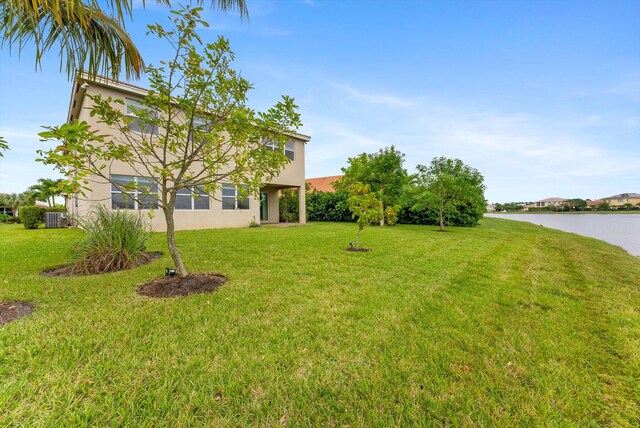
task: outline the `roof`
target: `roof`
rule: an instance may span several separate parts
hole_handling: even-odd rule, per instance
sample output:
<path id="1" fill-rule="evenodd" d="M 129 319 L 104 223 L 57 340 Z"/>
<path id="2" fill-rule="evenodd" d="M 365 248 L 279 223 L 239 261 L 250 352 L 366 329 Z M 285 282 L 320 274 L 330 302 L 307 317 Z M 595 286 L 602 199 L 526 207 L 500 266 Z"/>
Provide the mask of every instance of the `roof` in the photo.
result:
<path id="1" fill-rule="evenodd" d="M 337 175 L 335 176 L 320 177 L 314 178 L 310 178 L 305 180 L 309 187 L 309 191 L 313 191 L 315 190 L 325 192 L 336 192 L 332 184 L 336 181 L 342 177 L 342 175 Z"/>
<path id="2" fill-rule="evenodd" d="M 535 202 L 562 202 L 566 200 L 566 198 L 550 197 L 552 198 L 548 198 L 541 200 Z"/>
<path id="3" fill-rule="evenodd" d="M 597 206 L 603 202 L 602 199 L 590 200 L 588 199 L 586 200 L 587 206 Z"/>
<path id="4" fill-rule="evenodd" d="M 622 193 L 624 194 L 620 194 L 612 196 L 610 196 L 602 199 L 610 199 L 629 198 L 640 198 L 640 194 L 636 193 Z"/>
<path id="5" fill-rule="evenodd" d="M 79 115 L 83 98 L 89 85 L 100 86 L 117 90 L 126 94 L 143 97 L 148 93 L 149 89 L 101 76 L 92 77 L 85 73 L 81 73 L 76 77 L 72 88 L 72 92 L 69 106 L 67 122 L 71 123 L 75 117 L 76 120 Z M 306 142 L 310 141 L 311 137 L 307 135 L 295 132 L 290 134 L 285 134 Z"/>

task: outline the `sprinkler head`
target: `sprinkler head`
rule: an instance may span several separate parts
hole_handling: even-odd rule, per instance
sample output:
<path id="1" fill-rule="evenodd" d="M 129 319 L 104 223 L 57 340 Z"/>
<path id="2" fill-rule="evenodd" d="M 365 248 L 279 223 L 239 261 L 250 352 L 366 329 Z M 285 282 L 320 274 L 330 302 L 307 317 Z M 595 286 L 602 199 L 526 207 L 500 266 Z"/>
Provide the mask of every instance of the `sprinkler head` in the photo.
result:
<path id="1" fill-rule="evenodd" d="M 176 275 L 176 269 L 171 268 L 167 267 L 165 269 L 165 276 L 169 276 L 172 277 Z"/>

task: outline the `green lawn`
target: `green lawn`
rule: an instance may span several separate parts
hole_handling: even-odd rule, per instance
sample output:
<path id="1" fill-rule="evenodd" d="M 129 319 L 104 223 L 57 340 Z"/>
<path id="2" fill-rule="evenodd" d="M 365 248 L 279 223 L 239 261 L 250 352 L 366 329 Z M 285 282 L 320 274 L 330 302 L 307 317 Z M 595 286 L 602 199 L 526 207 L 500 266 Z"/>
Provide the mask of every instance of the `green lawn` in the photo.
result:
<path id="1" fill-rule="evenodd" d="M 23 299 L 36 303 L 36 313 L 0 328 L 0 426 L 19 425 L 58 426 L 82 425 L 177 426 L 213 425 L 366 426 L 458 425 L 637 426 L 640 422 L 640 260 L 615 247 L 598 241 L 520 222 L 487 218 L 477 228 L 451 228 L 447 234 L 427 226 L 370 227 L 362 233 L 363 245 L 374 248 L 372 253 L 348 253 L 342 250 L 356 236 L 355 224 L 312 224 L 305 227 L 210 230 L 177 233 L 188 268 L 198 272 L 222 272 L 230 281 L 214 293 L 160 301 L 136 295 L 136 286 L 162 273 L 170 257 L 131 271 L 92 277 L 50 278 L 39 276 L 39 270 L 68 261 L 71 247 L 82 236 L 79 230 L 25 230 L 20 226 L 0 226 L 0 300 Z M 150 250 L 164 250 L 163 234 L 152 237 Z"/>

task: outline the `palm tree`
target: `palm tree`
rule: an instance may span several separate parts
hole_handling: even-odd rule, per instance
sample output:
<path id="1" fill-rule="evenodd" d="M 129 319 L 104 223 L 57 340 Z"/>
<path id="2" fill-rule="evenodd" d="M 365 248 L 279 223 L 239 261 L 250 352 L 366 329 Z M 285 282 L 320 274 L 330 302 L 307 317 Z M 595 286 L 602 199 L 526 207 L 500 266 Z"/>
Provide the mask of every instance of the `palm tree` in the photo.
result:
<path id="1" fill-rule="evenodd" d="M 58 46 L 60 50 L 60 65 L 70 78 L 78 70 L 85 70 L 91 75 L 102 73 L 117 79 L 123 65 L 127 78 L 139 78 L 144 66 L 144 62 L 138 50 L 125 30 L 125 20 L 132 17 L 134 0 L 111 0 L 107 3 L 113 16 L 104 11 L 97 0 L 0 0 L 0 43 L 16 49 L 19 53 L 27 43 L 33 42 L 36 49 L 36 66 L 40 66 L 43 55 L 53 47 Z M 225 12 L 237 10 L 242 18 L 248 17 L 246 0 L 195 0 L 198 5 L 206 3 Z M 170 5 L 172 0 L 152 0 L 156 3 Z"/>
<path id="2" fill-rule="evenodd" d="M 28 190 L 33 197 L 37 200 L 47 203 L 49 207 L 55 207 L 55 197 L 62 195 L 63 191 L 59 188 L 60 184 L 63 180 L 61 179 L 52 179 L 42 178 L 38 180 L 38 184 L 31 186 Z"/>
<path id="3" fill-rule="evenodd" d="M 11 208 L 12 214 L 13 216 L 17 216 L 17 211 L 20 206 L 30 205 L 35 202 L 35 197 L 31 192 L 27 191 L 22 193 L 0 194 L 0 206 L 6 206 Z"/>

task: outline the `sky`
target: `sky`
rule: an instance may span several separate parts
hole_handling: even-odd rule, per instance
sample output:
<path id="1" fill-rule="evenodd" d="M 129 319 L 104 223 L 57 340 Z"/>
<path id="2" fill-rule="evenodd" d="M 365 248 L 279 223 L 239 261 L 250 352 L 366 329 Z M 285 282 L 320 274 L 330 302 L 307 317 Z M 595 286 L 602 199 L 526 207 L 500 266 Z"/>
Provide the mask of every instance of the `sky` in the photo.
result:
<path id="1" fill-rule="evenodd" d="M 204 16 L 211 26 L 198 30 L 205 44 L 221 36 L 227 37 L 236 56 L 235 67 L 255 86 L 249 95 L 250 106 L 265 111 L 285 94 L 296 99 L 304 126 L 298 131 L 313 137 L 305 148 L 307 178 L 340 174 L 348 158 L 393 145 L 406 155 L 405 166 L 410 172 L 440 156 L 457 158 L 480 171 L 485 178 L 486 196 L 489 202 L 533 201 L 549 197 L 593 199 L 640 190 L 640 1 L 587 1 L 539 0 L 485 1 L 248 0 L 249 20 L 241 20 L 237 14 L 206 10 Z M 35 70 L 33 49 L 25 48 L 21 54 L 4 46 L 0 50 L 0 133 L 12 147 L 0 161 L 0 192 L 21 192 L 41 177 L 58 177 L 51 168 L 36 162 L 36 150 L 48 147 L 37 135 L 43 125 L 60 125 L 66 120 L 72 82 L 60 71 L 57 51 L 51 50 L 39 70 Z M 168 23 L 168 8 L 153 5 L 145 10 L 138 7 L 126 27 L 147 63 L 156 64 L 171 53 L 165 43 L 145 34 L 148 23 Z M 133 84 L 145 86 L 145 77 Z"/>

